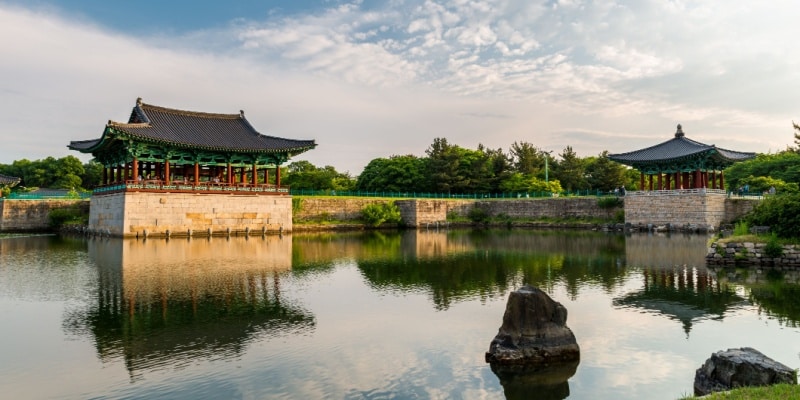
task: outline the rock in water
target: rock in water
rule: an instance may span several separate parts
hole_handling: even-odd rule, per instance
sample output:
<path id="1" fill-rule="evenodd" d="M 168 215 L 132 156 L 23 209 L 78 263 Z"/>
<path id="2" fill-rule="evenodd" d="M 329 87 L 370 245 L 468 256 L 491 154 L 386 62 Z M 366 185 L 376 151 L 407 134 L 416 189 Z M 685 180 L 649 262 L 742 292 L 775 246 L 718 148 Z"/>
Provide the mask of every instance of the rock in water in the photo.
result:
<path id="1" fill-rule="evenodd" d="M 797 384 L 797 378 L 793 370 L 786 366 L 767 357 L 760 352 L 752 348 L 730 349 L 714 353 L 696 372 L 694 383 L 695 395 L 700 396 L 719 391 L 724 391 L 739 387 L 750 386 L 766 386 L 780 383 Z"/>
<path id="2" fill-rule="evenodd" d="M 487 362 L 493 365 L 510 366 L 528 366 L 545 365 L 579 361 L 580 351 L 573 332 L 566 326 L 567 310 L 563 305 L 552 300 L 546 293 L 532 286 L 525 286 L 510 294 L 501 326 L 498 333 L 492 341 L 489 350 L 485 356 Z"/>

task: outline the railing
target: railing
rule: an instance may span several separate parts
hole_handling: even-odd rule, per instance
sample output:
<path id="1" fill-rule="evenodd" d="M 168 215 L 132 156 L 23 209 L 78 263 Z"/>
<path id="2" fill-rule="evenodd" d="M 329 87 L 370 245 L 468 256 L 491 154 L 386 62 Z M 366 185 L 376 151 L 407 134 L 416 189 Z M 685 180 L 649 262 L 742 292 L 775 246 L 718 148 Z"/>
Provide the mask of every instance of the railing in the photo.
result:
<path id="1" fill-rule="evenodd" d="M 325 190 L 292 189 L 289 194 L 297 196 L 320 196 L 355 197 L 376 197 L 399 198 L 420 198 L 443 199 L 510 199 L 533 198 L 588 196 L 602 196 L 613 195 L 613 192 L 607 192 L 599 190 L 588 190 L 556 193 L 548 192 L 512 192 L 490 193 L 468 193 L 470 194 L 456 193 L 418 192 L 395 192 L 347 191 Z"/>
<path id="2" fill-rule="evenodd" d="M 671 190 L 629 191 L 625 195 L 632 196 L 656 196 L 675 195 L 698 194 L 717 194 L 726 195 L 726 191 L 722 189 L 692 188 L 694 189 L 675 189 Z"/>
<path id="3" fill-rule="evenodd" d="M 5 197 L 0 197 L 0 199 L 17 200 L 36 200 L 59 199 L 87 199 L 91 197 L 92 192 L 83 192 L 75 194 L 65 193 L 26 193 L 14 192 Z"/>
<path id="4" fill-rule="evenodd" d="M 215 194 L 289 194 L 290 190 L 289 186 L 279 186 L 268 184 L 236 183 L 232 184 L 213 182 L 201 182 L 197 184 L 191 183 L 173 181 L 168 184 L 163 181 L 149 180 L 141 181 L 130 181 L 98 187 L 94 189 L 93 193 L 98 194 L 105 194 L 124 191 L 165 192 L 173 192 Z"/>

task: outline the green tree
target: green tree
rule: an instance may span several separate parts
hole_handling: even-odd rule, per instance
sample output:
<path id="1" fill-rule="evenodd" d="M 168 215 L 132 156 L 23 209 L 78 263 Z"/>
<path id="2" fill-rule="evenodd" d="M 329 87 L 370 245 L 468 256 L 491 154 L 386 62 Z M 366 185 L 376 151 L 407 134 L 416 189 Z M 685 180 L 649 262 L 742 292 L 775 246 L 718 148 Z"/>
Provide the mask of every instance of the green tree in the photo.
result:
<path id="1" fill-rule="evenodd" d="M 539 149 L 528 142 L 515 142 L 511 145 L 510 152 L 512 157 L 512 161 L 516 171 L 528 175 L 537 176 L 544 171 L 545 163 L 544 152 Z"/>
<path id="2" fill-rule="evenodd" d="M 424 191 L 424 186 L 426 182 L 425 171 L 427 160 L 411 155 L 406 155 L 400 156 L 394 155 L 387 159 L 383 158 L 373 159 L 365 168 L 359 176 L 356 182 L 356 186 L 357 190 L 372 191 L 403 192 L 417 192 Z"/>
<path id="3" fill-rule="evenodd" d="M 601 154 L 588 160 L 586 169 L 588 182 L 591 188 L 606 191 L 611 191 L 618 187 L 623 186 L 626 182 L 626 168 L 620 164 L 613 161 L 608 158 L 608 151 L 603 151 Z"/>
<path id="4" fill-rule="evenodd" d="M 287 168 L 287 176 L 281 183 L 291 186 L 293 189 L 310 190 L 329 190 L 348 191 L 353 189 L 355 185 L 355 180 L 346 173 L 338 173 L 333 166 L 327 166 L 320 168 L 305 160 L 301 160 L 289 164 Z"/>
<path id="5" fill-rule="evenodd" d="M 586 161 L 577 156 L 571 146 L 567 146 L 560 155 L 561 161 L 556 163 L 553 169 L 553 175 L 561 184 L 565 190 L 570 191 L 584 190 L 590 188 L 586 176 Z"/>

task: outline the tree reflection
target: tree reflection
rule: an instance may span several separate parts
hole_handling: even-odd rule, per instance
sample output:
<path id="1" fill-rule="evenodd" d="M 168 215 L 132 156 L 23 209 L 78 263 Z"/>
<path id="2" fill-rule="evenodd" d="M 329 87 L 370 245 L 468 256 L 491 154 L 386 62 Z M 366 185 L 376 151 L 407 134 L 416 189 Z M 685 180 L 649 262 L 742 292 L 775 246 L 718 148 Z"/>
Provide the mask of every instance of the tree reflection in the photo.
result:
<path id="1" fill-rule="evenodd" d="M 752 268 L 725 268 L 715 267 L 713 271 L 720 281 L 745 288 L 748 294 L 748 300 L 759 307 L 759 312 L 776 319 L 782 325 L 795 328 L 800 326 L 800 288 L 797 284 L 800 280 L 800 272 L 795 270 L 783 271 L 771 268 L 760 269 Z"/>

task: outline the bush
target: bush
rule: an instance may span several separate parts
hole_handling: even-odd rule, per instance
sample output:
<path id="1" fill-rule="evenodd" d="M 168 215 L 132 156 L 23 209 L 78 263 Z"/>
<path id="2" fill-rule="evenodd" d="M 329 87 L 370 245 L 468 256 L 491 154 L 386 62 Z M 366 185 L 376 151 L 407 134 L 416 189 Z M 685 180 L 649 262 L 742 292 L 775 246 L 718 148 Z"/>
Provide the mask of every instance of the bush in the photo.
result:
<path id="1" fill-rule="evenodd" d="M 748 222 L 746 221 L 741 221 L 736 223 L 734 228 L 733 235 L 735 236 L 739 236 L 748 235 L 749 233 L 749 229 Z"/>
<path id="2" fill-rule="evenodd" d="M 620 198 L 616 197 L 602 197 L 598 199 L 598 206 L 602 209 L 609 209 L 618 207 L 622 207 L 624 203 Z"/>
<path id="3" fill-rule="evenodd" d="M 470 209 L 468 213 L 468 217 L 473 223 L 480 224 L 480 223 L 487 224 L 490 218 L 488 211 L 478 206 L 475 206 Z"/>
<path id="4" fill-rule="evenodd" d="M 800 238 L 800 232 L 797 228 L 800 224 L 800 194 L 781 194 L 774 196 L 770 196 L 766 198 L 757 205 L 751 213 L 746 216 L 746 222 L 753 226 L 769 226 L 771 232 L 773 232 L 780 238 Z"/>
<path id="5" fill-rule="evenodd" d="M 384 223 L 399 223 L 402 221 L 399 208 L 392 201 L 387 203 L 374 203 L 366 205 L 361 211 L 362 217 L 367 224 L 376 227 Z"/>
<path id="6" fill-rule="evenodd" d="M 776 234 L 772 233 L 769 238 L 763 250 L 765 255 L 770 258 L 778 258 L 783 256 L 783 247 L 778 238 Z"/>
<path id="7" fill-rule="evenodd" d="M 50 227 L 56 230 L 61 228 L 66 225 L 84 225 L 88 224 L 88 216 L 77 208 L 62 208 L 60 209 L 54 209 L 49 212 L 48 217 L 48 222 Z"/>

